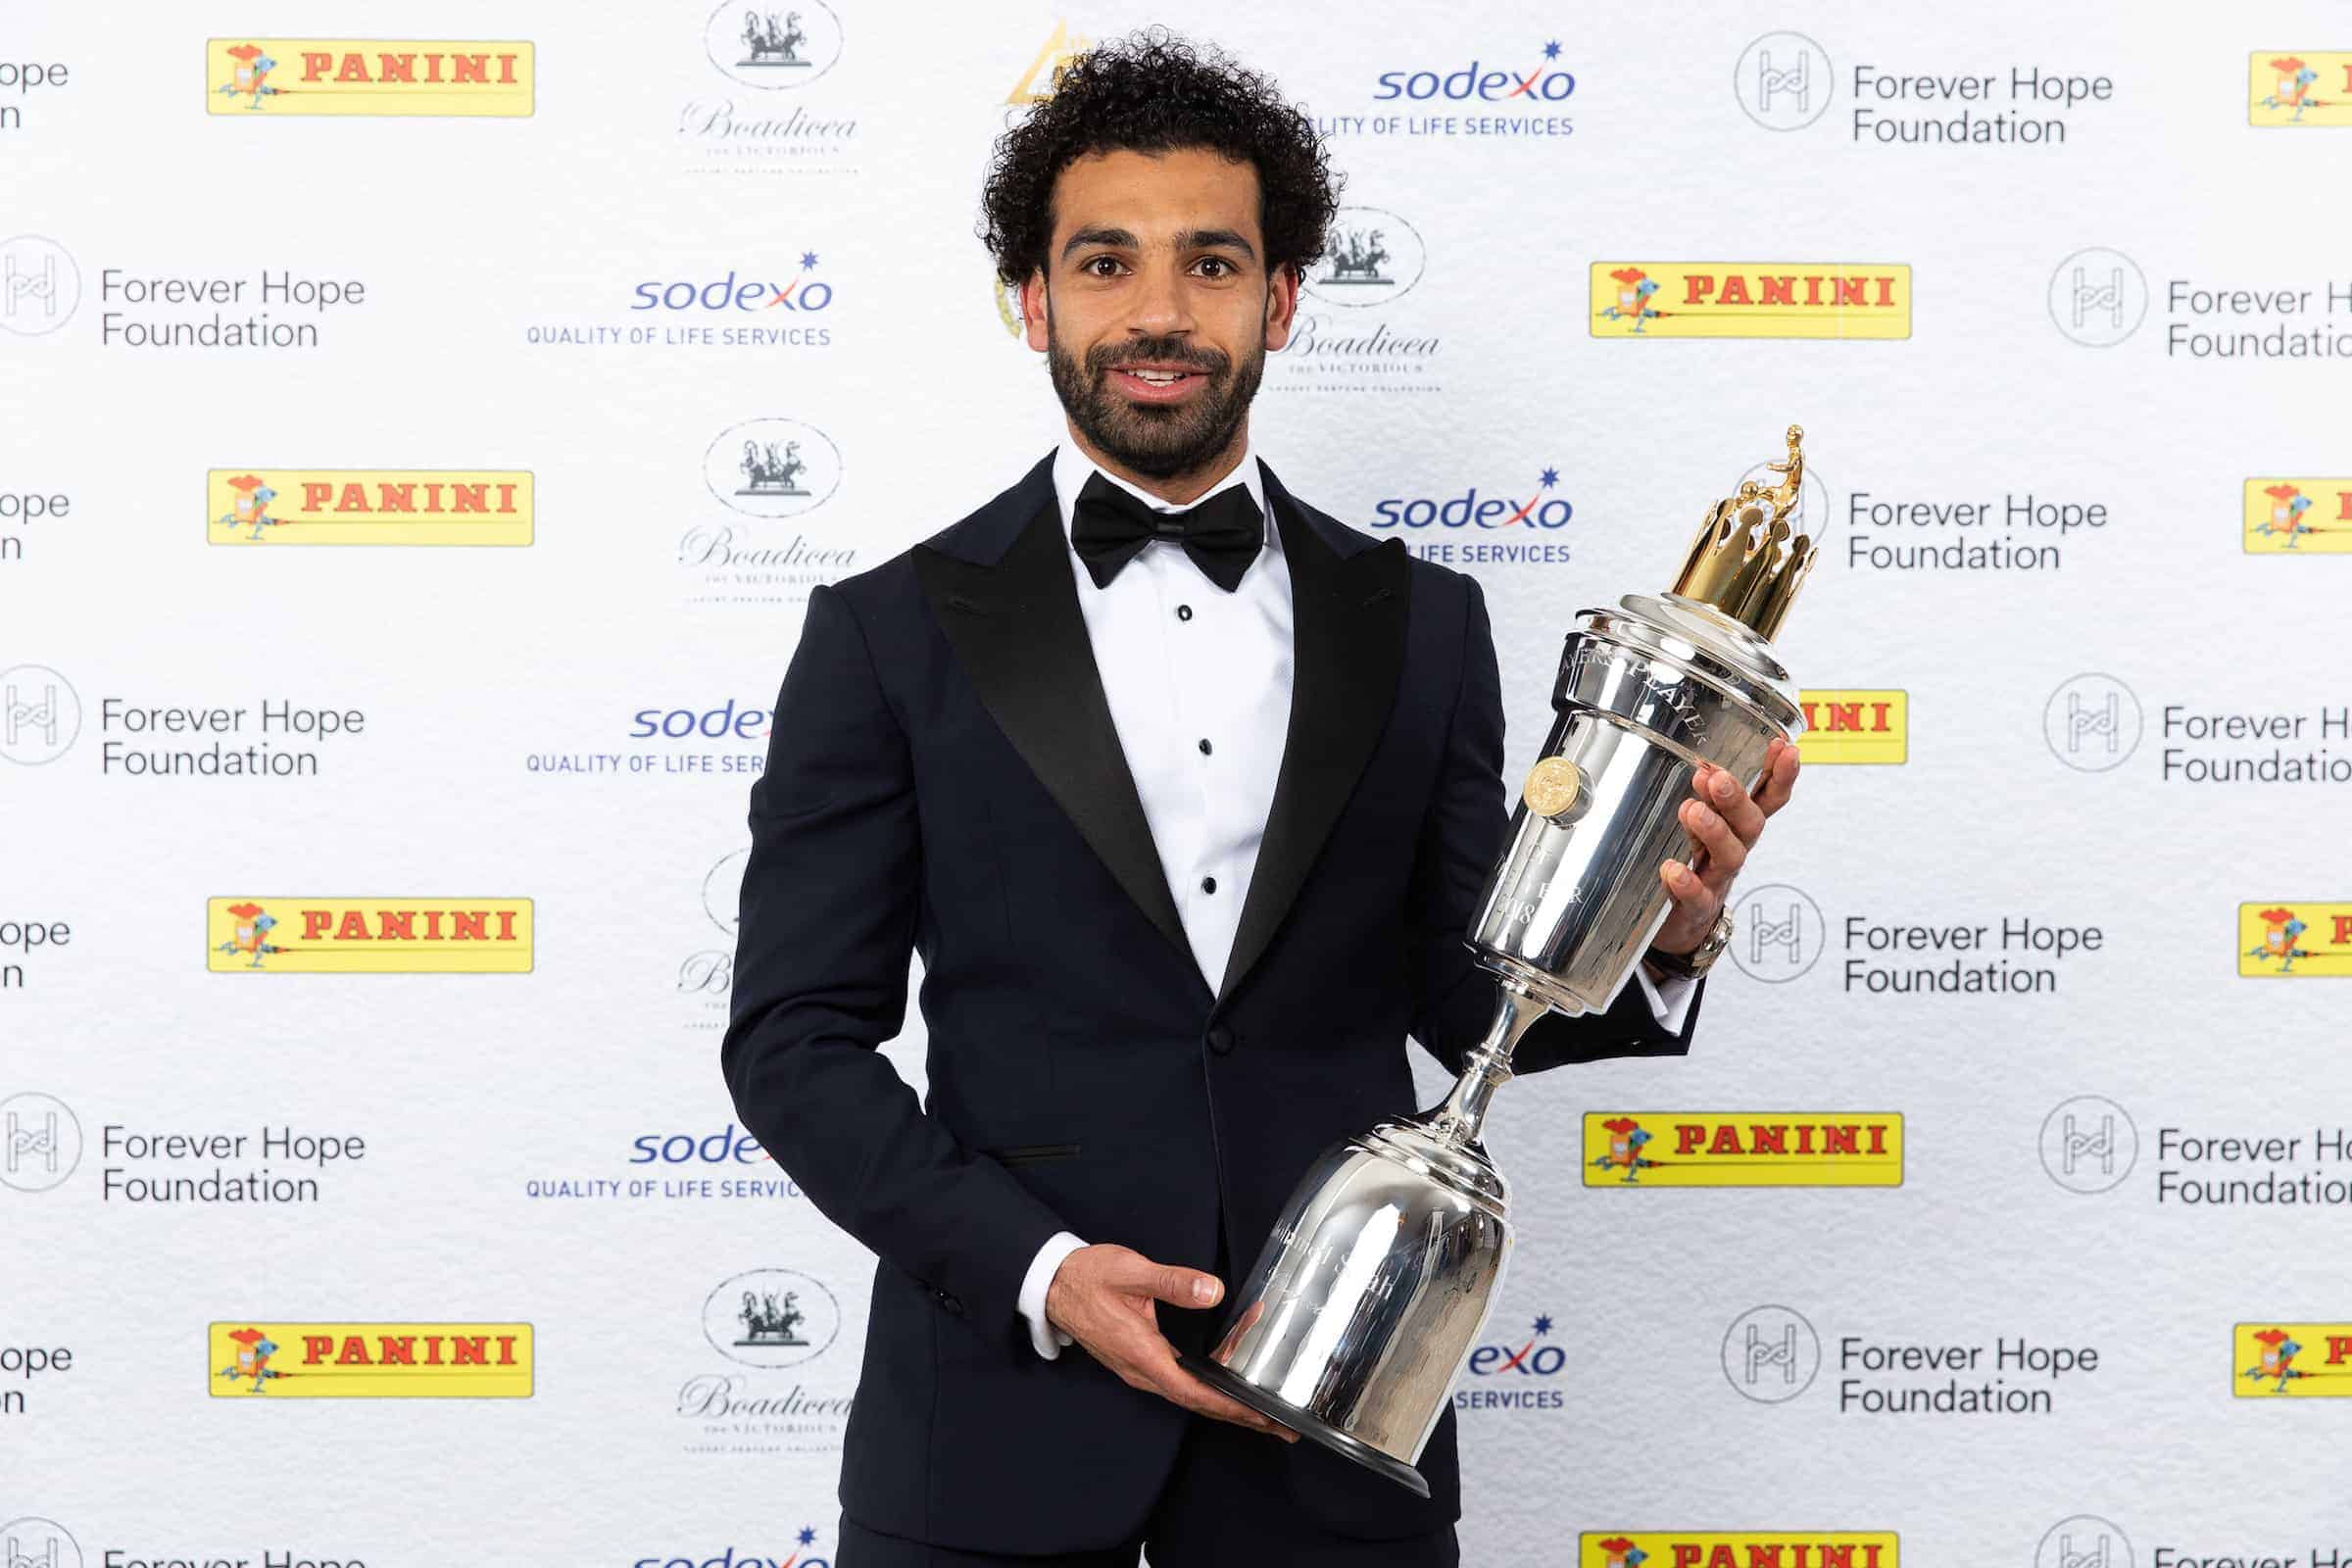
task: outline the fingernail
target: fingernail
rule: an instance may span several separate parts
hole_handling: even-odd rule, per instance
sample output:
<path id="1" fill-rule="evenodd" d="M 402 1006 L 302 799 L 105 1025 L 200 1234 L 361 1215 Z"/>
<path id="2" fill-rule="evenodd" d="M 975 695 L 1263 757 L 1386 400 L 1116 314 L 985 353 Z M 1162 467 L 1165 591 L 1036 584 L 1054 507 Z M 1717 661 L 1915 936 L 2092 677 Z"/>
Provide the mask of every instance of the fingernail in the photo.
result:
<path id="1" fill-rule="evenodd" d="M 1205 1304 L 1212 1303 L 1216 1298 L 1218 1292 L 1217 1282 L 1205 1277 L 1196 1276 L 1192 1285 L 1192 1295 L 1196 1301 Z"/>
<path id="2" fill-rule="evenodd" d="M 1733 781 L 1728 773 L 1718 773 L 1715 778 L 1713 788 L 1718 798 L 1729 799 L 1734 789 Z"/>

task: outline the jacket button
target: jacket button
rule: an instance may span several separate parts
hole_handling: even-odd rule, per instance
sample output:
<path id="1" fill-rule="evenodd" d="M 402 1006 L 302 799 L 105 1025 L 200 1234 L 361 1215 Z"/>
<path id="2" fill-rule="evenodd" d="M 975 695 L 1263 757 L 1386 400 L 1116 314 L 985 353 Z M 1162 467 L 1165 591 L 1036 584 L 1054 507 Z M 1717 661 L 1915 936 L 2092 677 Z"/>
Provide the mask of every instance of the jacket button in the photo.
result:
<path id="1" fill-rule="evenodd" d="M 1222 1055 L 1231 1054 L 1236 1044 L 1233 1032 L 1223 1024 L 1212 1027 L 1207 1033 L 1206 1039 L 1208 1047 L 1213 1053 Z"/>
<path id="2" fill-rule="evenodd" d="M 942 1307 L 953 1315 L 963 1316 L 963 1306 L 959 1299 L 952 1294 L 943 1290 L 935 1293 Z"/>

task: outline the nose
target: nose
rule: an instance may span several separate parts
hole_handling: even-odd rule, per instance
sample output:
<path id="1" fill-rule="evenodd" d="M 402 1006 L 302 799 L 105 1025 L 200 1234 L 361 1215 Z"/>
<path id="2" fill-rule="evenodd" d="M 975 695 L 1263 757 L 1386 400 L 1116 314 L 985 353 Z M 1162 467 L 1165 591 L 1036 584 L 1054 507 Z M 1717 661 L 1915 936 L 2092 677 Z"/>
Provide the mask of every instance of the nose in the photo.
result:
<path id="1" fill-rule="evenodd" d="M 1129 324 L 1131 330 L 1141 335 L 1169 335 L 1189 332 L 1194 326 L 1189 298 L 1181 272 L 1173 261 L 1154 261 L 1143 268 L 1139 285 L 1132 295 L 1133 307 Z"/>

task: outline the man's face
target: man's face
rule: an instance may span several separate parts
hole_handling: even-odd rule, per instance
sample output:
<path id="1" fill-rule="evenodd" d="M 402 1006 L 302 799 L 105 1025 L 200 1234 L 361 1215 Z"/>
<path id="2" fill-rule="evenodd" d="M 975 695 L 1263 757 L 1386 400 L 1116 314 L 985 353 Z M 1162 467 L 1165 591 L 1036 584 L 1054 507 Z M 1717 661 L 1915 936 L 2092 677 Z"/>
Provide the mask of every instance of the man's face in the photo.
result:
<path id="1" fill-rule="evenodd" d="M 1027 341 L 1047 353 L 1054 385 L 1078 434 L 1114 463 L 1152 478 L 1182 477 L 1237 448 L 1267 353 L 1287 344 L 1296 304 L 1297 278 L 1289 269 L 1270 275 L 1265 263 L 1256 170 L 1201 148 L 1154 154 L 1121 150 L 1082 157 L 1059 173 L 1053 194 L 1053 232 L 1046 265 L 1021 290 Z"/>

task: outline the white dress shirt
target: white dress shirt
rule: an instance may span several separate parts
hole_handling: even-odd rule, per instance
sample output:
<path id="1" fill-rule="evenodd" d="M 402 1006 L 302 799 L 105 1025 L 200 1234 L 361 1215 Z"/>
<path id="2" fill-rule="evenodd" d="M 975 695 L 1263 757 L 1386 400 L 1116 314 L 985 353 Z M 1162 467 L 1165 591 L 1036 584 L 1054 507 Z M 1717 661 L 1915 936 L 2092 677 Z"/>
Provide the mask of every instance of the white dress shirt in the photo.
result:
<path id="1" fill-rule="evenodd" d="M 1254 451 L 1247 446 L 1237 467 L 1199 501 L 1239 483 L 1267 519 L 1261 549 L 1230 594 L 1209 581 L 1175 541 L 1152 540 L 1104 587 L 1098 587 L 1069 540 L 1079 489 L 1097 472 L 1161 514 L 1190 510 L 1152 495 L 1098 466 L 1066 437 L 1054 456 L 1053 478 L 1080 606 L 1109 711 L 1193 956 L 1212 993 L 1221 983 L 1261 842 L 1287 739 L 1294 672 L 1292 588 L 1278 528 L 1272 525 Z M 1071 1339 L 1047 1320 L 1044 1298 L 1062 1258 L 1086 1243 L 1065 1230 L 1043 1245 L 1025 1275 L 1017 1301 L 1038 1354 L 1053 1359 Z M 1662 1026 L 1679 1032 L 1696 982 L 1671 977 L 1661 989 L 1638 965 L 1635 974 Z"/>

